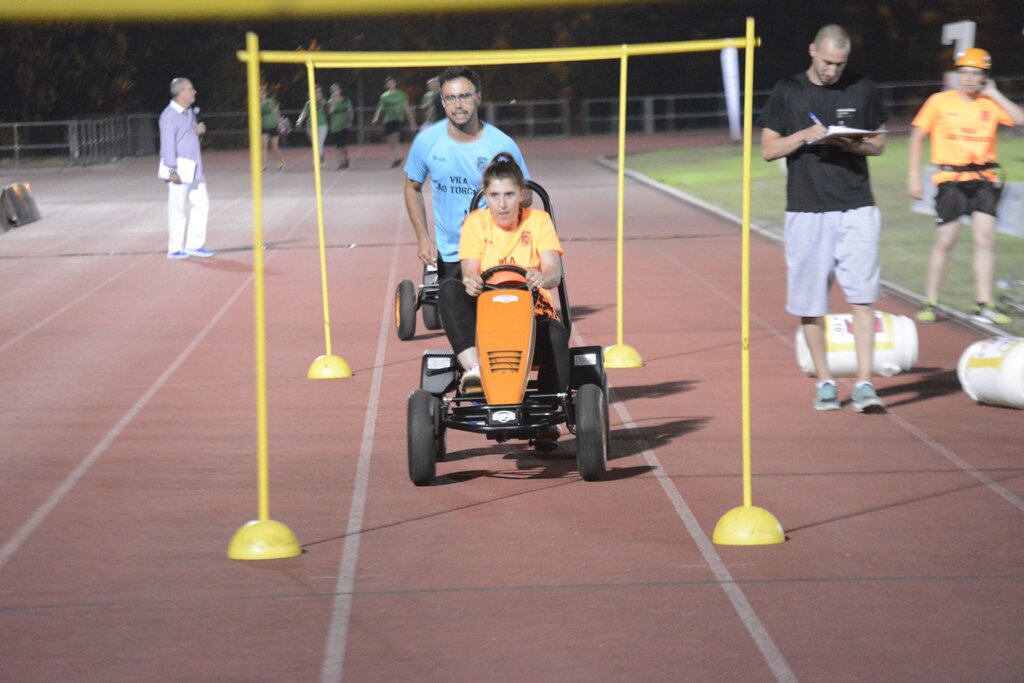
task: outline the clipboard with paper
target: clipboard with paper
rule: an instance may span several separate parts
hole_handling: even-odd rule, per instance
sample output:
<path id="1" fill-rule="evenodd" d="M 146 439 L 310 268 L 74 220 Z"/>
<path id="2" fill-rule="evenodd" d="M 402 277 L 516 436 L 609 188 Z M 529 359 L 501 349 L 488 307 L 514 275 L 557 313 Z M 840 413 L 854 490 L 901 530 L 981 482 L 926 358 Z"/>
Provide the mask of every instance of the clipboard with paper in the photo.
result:
<path id="1" fill-rule="evenodd" d="M 888 133 L 886 129 L 871 130 L 852 128 L 840 125 L 829 125 L 827 129 L 826 135 L 819 140 L 819 142 L 835 137 L 862 138 Z"/>
<path id="2" fill-rule="evenodd" d="M 191 184 L 195 177 L 197 161 L 178 156 L 176 161 L 177 165 L 176 171 L 180 179 L 183 184 Z M 160 159 L 158 167 L 158 177 L 163 180 L 169 180 L 171 169 Z"/>

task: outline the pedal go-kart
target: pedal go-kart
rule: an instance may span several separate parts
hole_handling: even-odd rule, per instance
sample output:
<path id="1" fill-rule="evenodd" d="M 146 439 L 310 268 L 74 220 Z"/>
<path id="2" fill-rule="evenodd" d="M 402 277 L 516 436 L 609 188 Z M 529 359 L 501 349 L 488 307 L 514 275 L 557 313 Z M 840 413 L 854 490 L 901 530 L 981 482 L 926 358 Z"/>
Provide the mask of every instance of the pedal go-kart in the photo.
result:
<path id="1" fill-rule="evenodd" d="M 416 330 L 416 311 L 421 310 L 424 326 L 429 330 L 436 330 L 442 328 L 437 306 L 437 298 L 439 290 L 437 268 L 431 265 L 424 265 L 422 283 L 419 288 L 410 280 L 402 280 L 396 288 L 395 301 L 395 317 L 397 336 L 403 341 L 413 338 Z"/>
<path id="2" fill-rule="evenodd" d="M 534 316 L 534 296 L 525 286 L 525 269 L 504 265 L 482 272 L 486 290 L 478 297 L 476 342 L 480 357 L 483 393 L 463 394 L 458 390 L 463 372 L 453 351 L 426 351 L 421 361 L 420 387 L 410 394 L 407 406 L 407 442 L 409 477 L 416 486 L 430 485 L 436 477 L 436 463 L 445 460 L 448 429 L 479 433 L 500 444 L 512 439 L 525 439 L 538 450 L 555 450 L 555 442 L 538 437 L 554 426 L 565 424 L 569 432 L 576 436 L 576 466 L 583 480 L 595 481 L 605 473 L 610 441 L 607 382 L 601 346 L 569 348 L 570 385 L 564 392 L 544 394 L 537 388 L 533 365 L 535 325 Z M 570 333 L 572 323 L 564 274 L 557 288 L 557 304 L 562 322 Z M 545 210 L 551 213 L 549 197 L 537 183 L 529 182 L 530 188 L 543 199 Z"/>

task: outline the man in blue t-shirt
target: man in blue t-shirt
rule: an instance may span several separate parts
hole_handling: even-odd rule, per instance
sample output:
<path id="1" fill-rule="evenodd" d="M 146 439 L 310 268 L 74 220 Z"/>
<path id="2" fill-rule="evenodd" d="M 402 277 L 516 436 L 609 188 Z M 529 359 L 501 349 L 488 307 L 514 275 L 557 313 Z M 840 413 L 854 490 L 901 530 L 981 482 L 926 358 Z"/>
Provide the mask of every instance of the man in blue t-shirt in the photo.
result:
<path id="1" fill-rule="evenodd" d="M 447 118 L 424 129 L 415 137 L 404 169 L 407 177 L 404 194 L 407 210 L 418 240 L 418 257 L 426 265 L 437 265 L 439 279 L 461 277 L 458 250 L 462 223 L 469 210 L 472 197 L 480 186 L 483 170 L 498 152 L 509 152 L 524 171 L 526 179 L 530 177 L 519 148 L 511 138 L 497 128 L 479 120 L 478 109 L 481 101 L 479 76 L 472 70 L 462 67 L 449 67 L 439 75 L 441 98 Z M 427 175 L 431 177 L 436 245 L 429 234 L 422 188 Z"/>

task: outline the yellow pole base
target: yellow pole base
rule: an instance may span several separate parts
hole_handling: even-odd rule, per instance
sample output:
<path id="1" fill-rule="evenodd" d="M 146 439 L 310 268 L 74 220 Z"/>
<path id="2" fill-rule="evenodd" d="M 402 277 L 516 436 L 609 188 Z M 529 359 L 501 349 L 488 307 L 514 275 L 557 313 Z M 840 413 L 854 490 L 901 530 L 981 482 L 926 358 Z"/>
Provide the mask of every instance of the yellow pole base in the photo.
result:
<path id="1" fill-rule="evenodd" d="M 347 362 L 340 357 L 332 354 L 333 355 L 321 355 L 314 361 L 310 367 L 307 375 L 309 379 L 326 379 L 347 378 L 352 376 L 352 372 Z"/>
<path id="2" fill-rule="evenodd" d="M 298 556 L 302 552 L 298 542 L 292 531 L 284 524 L 270 520 L 254 520 L 246 523 L 235 535 L 230 542 L 227 555 L 230 559 L 243 560 L 257 560 L 280 559 Z"/>
<path id="3" fill-rule="evenodd" d="M 780 523 L 771 513 L 764 509 L 754 506 L 740 506 L 729 511 L 718 521 L 713 534 L 713 543 L 721 545 L 740 545 L 744 546 L 777 544 L 785 542 L 785 533 Z"/>
<path id="4" fill-rule="evenodd" d="M 629 345 L 623 344 L 618 344 L 607 347 L 603 352 L 605 368 L 635 368 L 643 366 L 643 360 L 637 351 Z"/>

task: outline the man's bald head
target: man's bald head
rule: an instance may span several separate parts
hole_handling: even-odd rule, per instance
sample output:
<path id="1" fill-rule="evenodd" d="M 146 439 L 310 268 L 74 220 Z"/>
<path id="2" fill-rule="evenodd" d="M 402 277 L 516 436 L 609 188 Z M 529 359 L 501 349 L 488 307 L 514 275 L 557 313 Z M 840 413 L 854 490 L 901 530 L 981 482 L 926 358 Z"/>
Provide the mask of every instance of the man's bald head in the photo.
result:
<path id="1" fill-rule="evenodd" d="M 849 33 L 842 27 L 836 24 L 829 24 L 820 28 L 815 37 L 814 45 L 821 47 L 825 41 L 829 41 L 835 48 L 842 49 L 849 49 L 851 41 Z"/>

